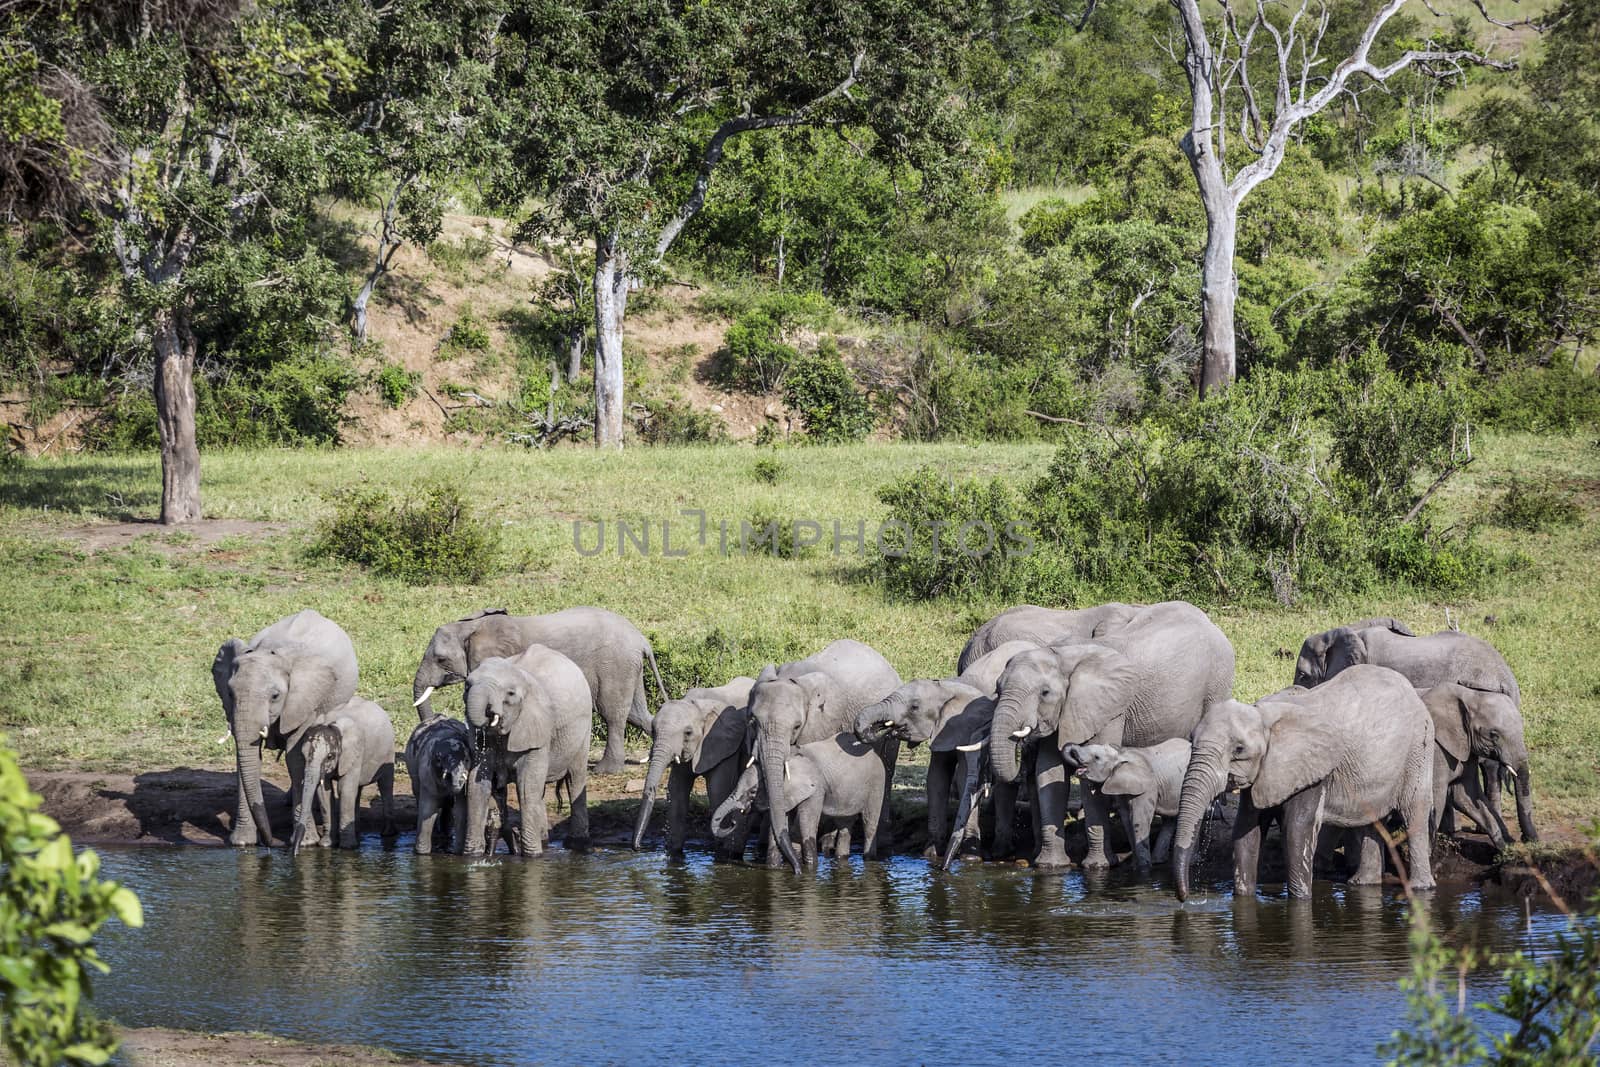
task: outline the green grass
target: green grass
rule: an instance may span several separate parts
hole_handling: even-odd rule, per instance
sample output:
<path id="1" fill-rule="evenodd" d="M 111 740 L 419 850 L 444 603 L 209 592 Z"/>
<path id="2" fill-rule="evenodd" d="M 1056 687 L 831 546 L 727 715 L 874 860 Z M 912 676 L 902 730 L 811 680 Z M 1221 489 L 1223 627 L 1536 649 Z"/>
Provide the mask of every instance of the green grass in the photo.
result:
<path id="1" fill-rule="evenodd" d="M 971 627 L 1003 604 L 890 603 L 864 573 L 864 557 L 819 553 L 800 559 L 719 557 L 715 524 L 763 514 L 872 525 L 883 513 L 875 488 L 925 463 L 962 475 L 1002 475 L 1020 482 L 1037 476 L 1049 462 L 1048 445 L 863 445 L 785 450 L 783 479 L 768 485 L 754 473 L 760 452 L 740 447 L 635 449 L 616 457 L 578 448 L 548 452 L 451 449 L 239 452 L 204 457 L 207 517 L 287 523 L 287 527 L 207 544 L 157 529 L 128 547 L 88 553 L 60 535 L 77 527 L 154 512 L 159 472 L 153 457 L 85 457 L 0 468 L 0 721 L 30 766 L 138 770 L 231 763 L 208 668 L 218 643 L 305 607 L 316 608 L 348 629 L 361 656 L 362 692 L 389 708 L 403 737 L 411 725 L 410 682 L 418 657 L 436 624 L 490 604 L 530 613 L 590 602 L 621 611 L 665 647 L 694 643 L 717 629 L 735 640 L 810 651 L 837 637 L 852 636 L 878 647 L 906 677 L 947 674 Z M 1539 534 L 1485 528 L 1484 542 L 1528 558 L 1477 597 L 1445 602 L 1405 593 L 1296 608 L 1221 605 L 1212 612 L 1238 650 L 1237 695 L 1249 700 L 1288 684 L 1303 635 L 1362 614 L 1398 614 L 1424 632 L 1446 626 L 1446 613 L 1502 648 L 1521 680 L 1542 815 L 1570 824 L 1600 815 L 1600 577 L 1592 563 L 1600 546 L 1600 450 L 1587 438 L 1514 437 L 1478 440 L 1479 459 L 1441 493 L 1446 509 L 1463 518 L 1482 517 L 1516 472 L 1523 480 L 1557 484 L 1581 503 L 1584 522 Z M 466 486 L 483 514 L 499 524 L 513 572 L 477 585 L 413 587 L 305 556 L 313 522 L 331 510 L 327 494 L 362 481 L 406 494 L 437 478 Z M 651 556 L 617 555 L 615 521 L 651 522 Z M 607 521 L 608 552 L 587 558 L 573 549 L 573 521 L 583 520 L 587 547 L 597 518 Z M 705 508 L 712 532 L 704 549 L 691 539 L 691 508 Z M 673 521 L 673 549 L 689 548 L 686 559 L 661 557 L 660 522 Z"/>
<path id="2" fill-rule="evenodd" d="M 1040 185 L 1000 191 L 999 197 L 1005 208 L 1007 219 L 1014 224 L 1027 212 L 1045 200 L 1060 199 L 1072 204 L 1081 203 L 1091 198 L 1096 191 L 1093 185 L 1070 184 L 1066 185 Z"/>

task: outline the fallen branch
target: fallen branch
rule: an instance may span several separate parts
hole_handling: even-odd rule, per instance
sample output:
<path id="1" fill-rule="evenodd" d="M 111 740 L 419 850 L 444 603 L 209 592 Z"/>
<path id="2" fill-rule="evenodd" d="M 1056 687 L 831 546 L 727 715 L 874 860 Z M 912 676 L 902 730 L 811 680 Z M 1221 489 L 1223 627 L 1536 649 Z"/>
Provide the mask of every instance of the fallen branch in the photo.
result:
<path id="1" fill-rule="evenodd" d="M 1442 487 L 1448 479 L 1474 461 L 1475 457 L 1469 456 L 1463 460 L 1454 464 L 1443 471 L 1417 500 L 1401 521 L 1402 525 L 1409 523 L 1417 517 L 1425 504 L 1438 489 Z"/>
<path id="2" fill-rule="evenodd" d="M 1071 418 L 1048 415 L 1031 409 L 1025 409 L 1023 413 L 1044 421 L 1057 424 L 1068 424 L 1080 427 L 1088 427 L 1089 423 Z"/>

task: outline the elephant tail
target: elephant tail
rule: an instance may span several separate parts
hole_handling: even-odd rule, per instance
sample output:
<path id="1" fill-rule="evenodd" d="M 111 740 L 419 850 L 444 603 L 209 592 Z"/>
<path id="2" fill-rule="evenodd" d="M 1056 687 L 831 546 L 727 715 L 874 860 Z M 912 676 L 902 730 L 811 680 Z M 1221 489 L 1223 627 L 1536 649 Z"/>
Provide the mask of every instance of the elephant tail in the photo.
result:
<path id="1" fill-rule="evenodd" d="M 643 657 L 649 664 L 651 671 L 656 683 L 660 702 L 665 703 L 669 698 L 661 677 L 651 643 L 646 639 L 643 648 Z"/>

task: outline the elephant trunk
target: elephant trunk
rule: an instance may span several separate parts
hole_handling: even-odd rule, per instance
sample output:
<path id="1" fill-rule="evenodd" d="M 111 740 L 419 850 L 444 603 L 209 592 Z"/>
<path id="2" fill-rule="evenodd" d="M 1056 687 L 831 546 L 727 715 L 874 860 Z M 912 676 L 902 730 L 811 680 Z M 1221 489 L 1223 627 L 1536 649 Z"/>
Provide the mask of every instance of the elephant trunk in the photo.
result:
<path id="1" fill-rule="evenodd" d="M 1012 736 L 1018 730 L 1022 717 L 1022 700 L 1014 694 L 1002 694 L 996 705 L 990 741 L 991 768 L 996 780 L 1008 783 L 1017 781 L 1021 768 L 1019 756 L 1020 741 Z"/>
<path id="2" fill-rule="evenodd" d="M 800 861 L 793 848 L 788 827 L 788 810 L 786 792 L 786 766 L 788 754 L 787 747 L 781 740 L 769 736 L 762 738 L 761 761 L 763 783 L 766 789 L 773 836 L 783 857 L 790 865 L 797 875 L 800 871 Z"/>
<path id="3" fill-rule="evenodd" d="M 236 749 L 238 773 L 250 815 L 256 826 L 258 843 L 267 846 L 272 844 L 271 828 L 264 802 L 260 780 L 261 760 L 261 742 L 257 740 L 247 741 L 236 736 Z"/>
<path id="4" fill-rule="evenodd" d="M 326 747 L 319 742 L 313 742 L 307 758 L 302 781 L 298 818 L 291 837 L 291 855 L 297 855 L 307 836 L 316 838 L 316 832 L 313 814 L 313 802 L 324 772 L 324 766 L 328 753 Z M 331 823 L 333 814 L 325 811 L 323 816 Z"/>
<path id="5" fill-rule="evenodd" d="M 1524 842 L 1535 842 L 1540 840 L 1533 819 L 1531 799 L 1531 780 L 1528 761 L 1525 756 L 1514 766 L 1516 806 L 1520 832 Z"/>
<path id="6" fill-rule="evenodd" d="M 431 702 L 431 695 L 437 686 L 443 682 L 442 673 L 424 664 L 418 668 L 414 678 L 413 687 L 414 706 L 419 716 L 419 721 L 425 721 L 434 714 Z"/>
<path id="7" fill-rule="evenodd" d="M 1198 834 L 1200 820 L 1223 789 L 1225 778 L 1223 771 L 1223 748 L 1219 744 L 1196 748 L 1184 776 L 1173 848 L 1173 871 L 1179 900 L 1186 900 L 1189 894 L 1189 865 Z"/>
<path id="8" fill-rule="evenodd" d="M 853 725 L 853 731 L 856 738 L 865 744 L 875 744 L 882 739 L 889 729 L 885 724 L 888 721 L 899 722 L 905 701 L 896 693 L 863 709 L 858 714 Z"/>
<path id="9" fill-rule="evenodd" d="M 632 848 L 636 851 L 641 848 L 643 838 L 647 830 L 657 792 L 668 761 L 668 750 L 666 744 L 659 741 L 653 746 L 632 841 Z"/>

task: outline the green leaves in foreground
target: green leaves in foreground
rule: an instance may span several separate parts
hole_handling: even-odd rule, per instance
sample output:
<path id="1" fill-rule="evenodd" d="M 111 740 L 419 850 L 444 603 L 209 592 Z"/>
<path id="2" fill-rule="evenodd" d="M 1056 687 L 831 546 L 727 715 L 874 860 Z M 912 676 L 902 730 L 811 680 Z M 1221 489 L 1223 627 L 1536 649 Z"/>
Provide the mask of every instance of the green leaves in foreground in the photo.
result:
<path id="1" fill-rule="evenodd" d="M 107 972 L 92 943 L 97 930 L 112 916 L 132 927 L 143 926 L 142 910 L 137 895 L 115 882 L 98 880 L 99 859 L 91 849 L 76 854 L 54 820 L 38 812 L 40 797 L 30 792 L 13 751 L 0 734 L 0 1041 L 11 1059 L 23 1064 L 106 1064 L 117 1043 L 109 1027 L 94 1017 L 89 1005 L 91 969 Z"/>

